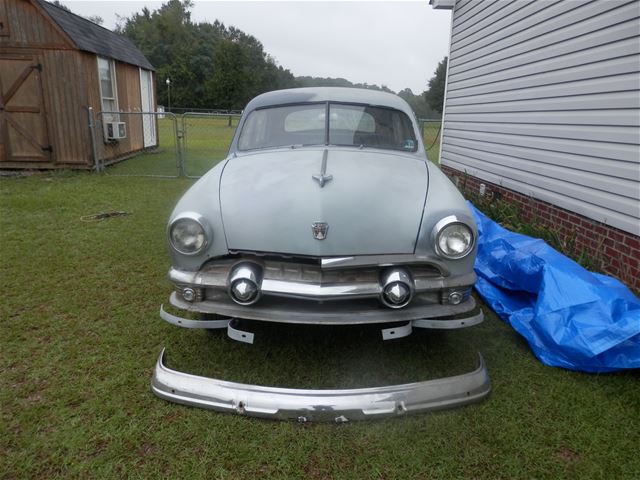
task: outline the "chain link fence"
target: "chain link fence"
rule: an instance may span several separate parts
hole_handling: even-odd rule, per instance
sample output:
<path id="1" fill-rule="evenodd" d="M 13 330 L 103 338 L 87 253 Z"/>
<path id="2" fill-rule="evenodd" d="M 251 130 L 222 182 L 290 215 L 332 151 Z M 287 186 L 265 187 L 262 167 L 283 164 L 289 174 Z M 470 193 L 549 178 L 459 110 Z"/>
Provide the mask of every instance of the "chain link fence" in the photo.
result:
<path id="1" fill-rule="evenodd" d="M 181 175 L 181 162 L 180 137 L 178 117 L 174 113 L 152 112 L 99 112 L 94 115 L 90 112 L 90 130 L 95 169 L 108 175 L 121 176 L 151 176 L 175 178 Z"/>
<path id="2" fill-rule="evenodd" d="M 203 111 L 185 111 L 179 114 L 172 112 L 94 112 L 89 108 L 89 121 L 95 170 L 112 176 L 144 176 L 174 178 L 182 176 L 197 179 L 226 157 L 242 112 L 217 110 Z M 429 158 L 437 164 L 439 152 L 441 119 L 418 119 L 418 123 Z"/>
<path id="3" fill-rule="evenodd" d="M 182 137 L 182 154 L 184 173 L 187 177 L 196 178 L 201 176 L 226 157 L 240 118 L 240 112 L 218 112 L 213 113 L 199 112 L 185 112 L 180 116 Z"/>
<path id="4" fill-rule="evenodd" d="M 438 118 L 434 119 L 427 119 L 419 118 L 417 119 L 424 145 L 426 151 L 430 160 L 439 165 L 440 136 L 441 130 L 441 119 Z"/>

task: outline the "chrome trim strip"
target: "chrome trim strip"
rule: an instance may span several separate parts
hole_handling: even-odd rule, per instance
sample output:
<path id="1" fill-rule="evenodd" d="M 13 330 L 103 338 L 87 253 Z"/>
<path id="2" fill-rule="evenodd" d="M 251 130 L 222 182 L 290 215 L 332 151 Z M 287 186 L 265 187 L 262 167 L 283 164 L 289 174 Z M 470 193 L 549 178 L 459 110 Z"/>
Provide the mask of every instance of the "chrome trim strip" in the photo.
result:
<path id="1" fill-rule="evenodd" d="M 484 315 L 482 309 L 477 314 L 467 318 L 453 319 L 442 320 L 434 319 L 424 319 L 414 320 L 412 323 L 413 327 L 428 329 L 455 329 L 469 327 L 482 323 L 484 320 Z"/>
<path id="2" fill-rule="evenodd" d="M 338 299 L 347 297 L 351 298 L 376 296 L 380 294 L 381 290 L 379 283 L 365 283 L 343 284 L 326 285 L 287 281 L 267 279 L 264 279 L 262 285 L 262 293 L 267 294 L 297 298 Z"/>
<path id="3" fill-rule="evenodd" d="M 187 271 L 181 270 L 171 267 L 167 275 L 169 280 L 175 283 L 179 284 L 202 285 L 202 276 L 197 272 Z"/>
<path id="4" fill-rule="evenodd" d="M 179 372 L 165 365 L 165 350 L 163 349 L 156 364 L 152 378 L 151 389 L 154 394 L 168 401 L 223 412 L 233 412 L 248 416 L 283 420 L 314 421 L 330 421 L 340 423 L 347 421 L 393 417 L 422 412 L 455 407 L 481 401 L 490 394 L 491 386 L 487 369 L 482 357 L 478 352 L 478 366 L 474 371 L 460 375 L 415 383 L 348 390 L 309 390 L 280 388 L 236 383 Z"/>
<path id="5" fill-rule="evenodd" d="M 387 254 L 383 255 L 366 255 L 342 257 L 330 257 L 320 259 L 321 268 L 324 270 L 360 267 L 378 266 L 382 267 L 389 266 L 398 266 L 418 264 L 427 264 L 435 267 L 441 270 L 443 276 L 448 276 L 449 272 L 443 264 L 441 258 L 433 256 L 419 256 L 412 254 Z"/>
<path id="6" fill-rule="evenodd" d="M 195 329 L 219 329 L 228 328 L 231 318 L 220 320 L 195 320 L 183 318 L 172 314 L 164 310 L 164 306 L 163 303 L 160 307 L 160 317 L 164 320 L 173 325 L 186 328 Z"/>
<path id="7" fill-rule="evenodd" d="M 321 259 L 321 267 L 326 269 L 332 267 L 341 267 L 346 262 L 353 261 L 354 257 L 341 257 L 337 258 L 325 258 Z"/>

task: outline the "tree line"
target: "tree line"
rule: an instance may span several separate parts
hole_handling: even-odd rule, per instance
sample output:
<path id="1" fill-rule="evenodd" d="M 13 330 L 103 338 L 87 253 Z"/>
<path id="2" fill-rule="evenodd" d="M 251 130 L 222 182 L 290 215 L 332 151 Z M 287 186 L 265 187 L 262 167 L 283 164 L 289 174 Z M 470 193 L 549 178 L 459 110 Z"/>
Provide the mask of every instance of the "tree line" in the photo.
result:
<path id="1" fill-rule="evenodd" d="M 132 40 L 156 68 L 156 88 L 159 105 L 168 105 L 168 89 L 165 83 L 168 77 L 171 82 L 171 107 L 242 109 L 251 98 L 264 92 L 278 89 L 311 86 L 338 86 L 368 88 L 396 93 L 384 85 L 355 84 L 344 78 L 295 77 L 290 70 L 278 65 L 273 57 L 266 52 L 260 41 L 236 28 L 219 22 L 194 22 L 191 17 L 192 0 L 169 0 L 159 8 L 152 11 L 145 7 L 140 13 L 119 19 L 116 31 Z M 437 91 L 441 82 L 444 94 L 444 78 L 429 82 L 430 89 L 417 96 L 408 88 L 397 93 L 412 106 L 418 117 L 439 117 L 443 104 L 438 102 L 437 95 L 429 95 L 429 91 Z M 446 57 L 443 69 L 446 73 Z"/>

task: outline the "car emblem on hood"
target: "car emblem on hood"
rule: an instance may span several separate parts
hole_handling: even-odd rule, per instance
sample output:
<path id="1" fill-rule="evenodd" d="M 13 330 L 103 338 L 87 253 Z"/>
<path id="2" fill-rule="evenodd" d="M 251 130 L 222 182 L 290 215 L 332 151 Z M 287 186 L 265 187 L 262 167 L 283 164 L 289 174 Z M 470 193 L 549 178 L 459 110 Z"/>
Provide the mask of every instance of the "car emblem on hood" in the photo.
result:
<path id="1" fill-rule="evenodd" d="M 326 238 L 329 226 L 326 222 L 313 222 L 311 228 L 312 226 L 312 233 L 314 238 L 318 240 L 323 240 Z"/>

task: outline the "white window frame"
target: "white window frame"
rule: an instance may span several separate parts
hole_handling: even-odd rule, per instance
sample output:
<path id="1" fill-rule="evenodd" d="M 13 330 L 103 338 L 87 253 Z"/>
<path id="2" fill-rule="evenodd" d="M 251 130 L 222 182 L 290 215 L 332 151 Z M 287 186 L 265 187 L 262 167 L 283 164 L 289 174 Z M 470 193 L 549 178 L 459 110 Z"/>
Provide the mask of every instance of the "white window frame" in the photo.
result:
<path id="1" fill-rule="evenodd" d="M 98 76 L 98 82 L 100 98 L 100 108 L 101 112 L 104 111 L 104 100 L 114 101 L 115 109 L 112 111 L 119 111 L 118 91 L 116 71 L 116 65 L 114 60 L 104 57 L 96 56 L 96 65 Z M 114 97 L 104 97 L 102 87 L 100 73 L 100 60 L 106 61 L 109 66 L 109 70 L 112 89 Z M 101 114 L 105 141 L 107 138 L 107 132 L 106 123 L 120 121 L 120 116 L 116 114 Z"/>
<path id="2" fill-rule="evenodd" d="M 97 60 L 98 80 L 100 95 L 101 103 L 101 110 L 104 110 L 104 106 L 103 102 L 105 99 L 114 101 L 116 106 L 115 111 L 119 111 L 118 93 L 116 73 L 116 68 L 115 61 L 111 59 L 97 56 Z M 104 60 L 108 63 L 111 80 L 112 90 L 114 94 L 114 97 L 105 97 L 103 93 L 102 88 L 100 76 L 100 60 Z"/>

